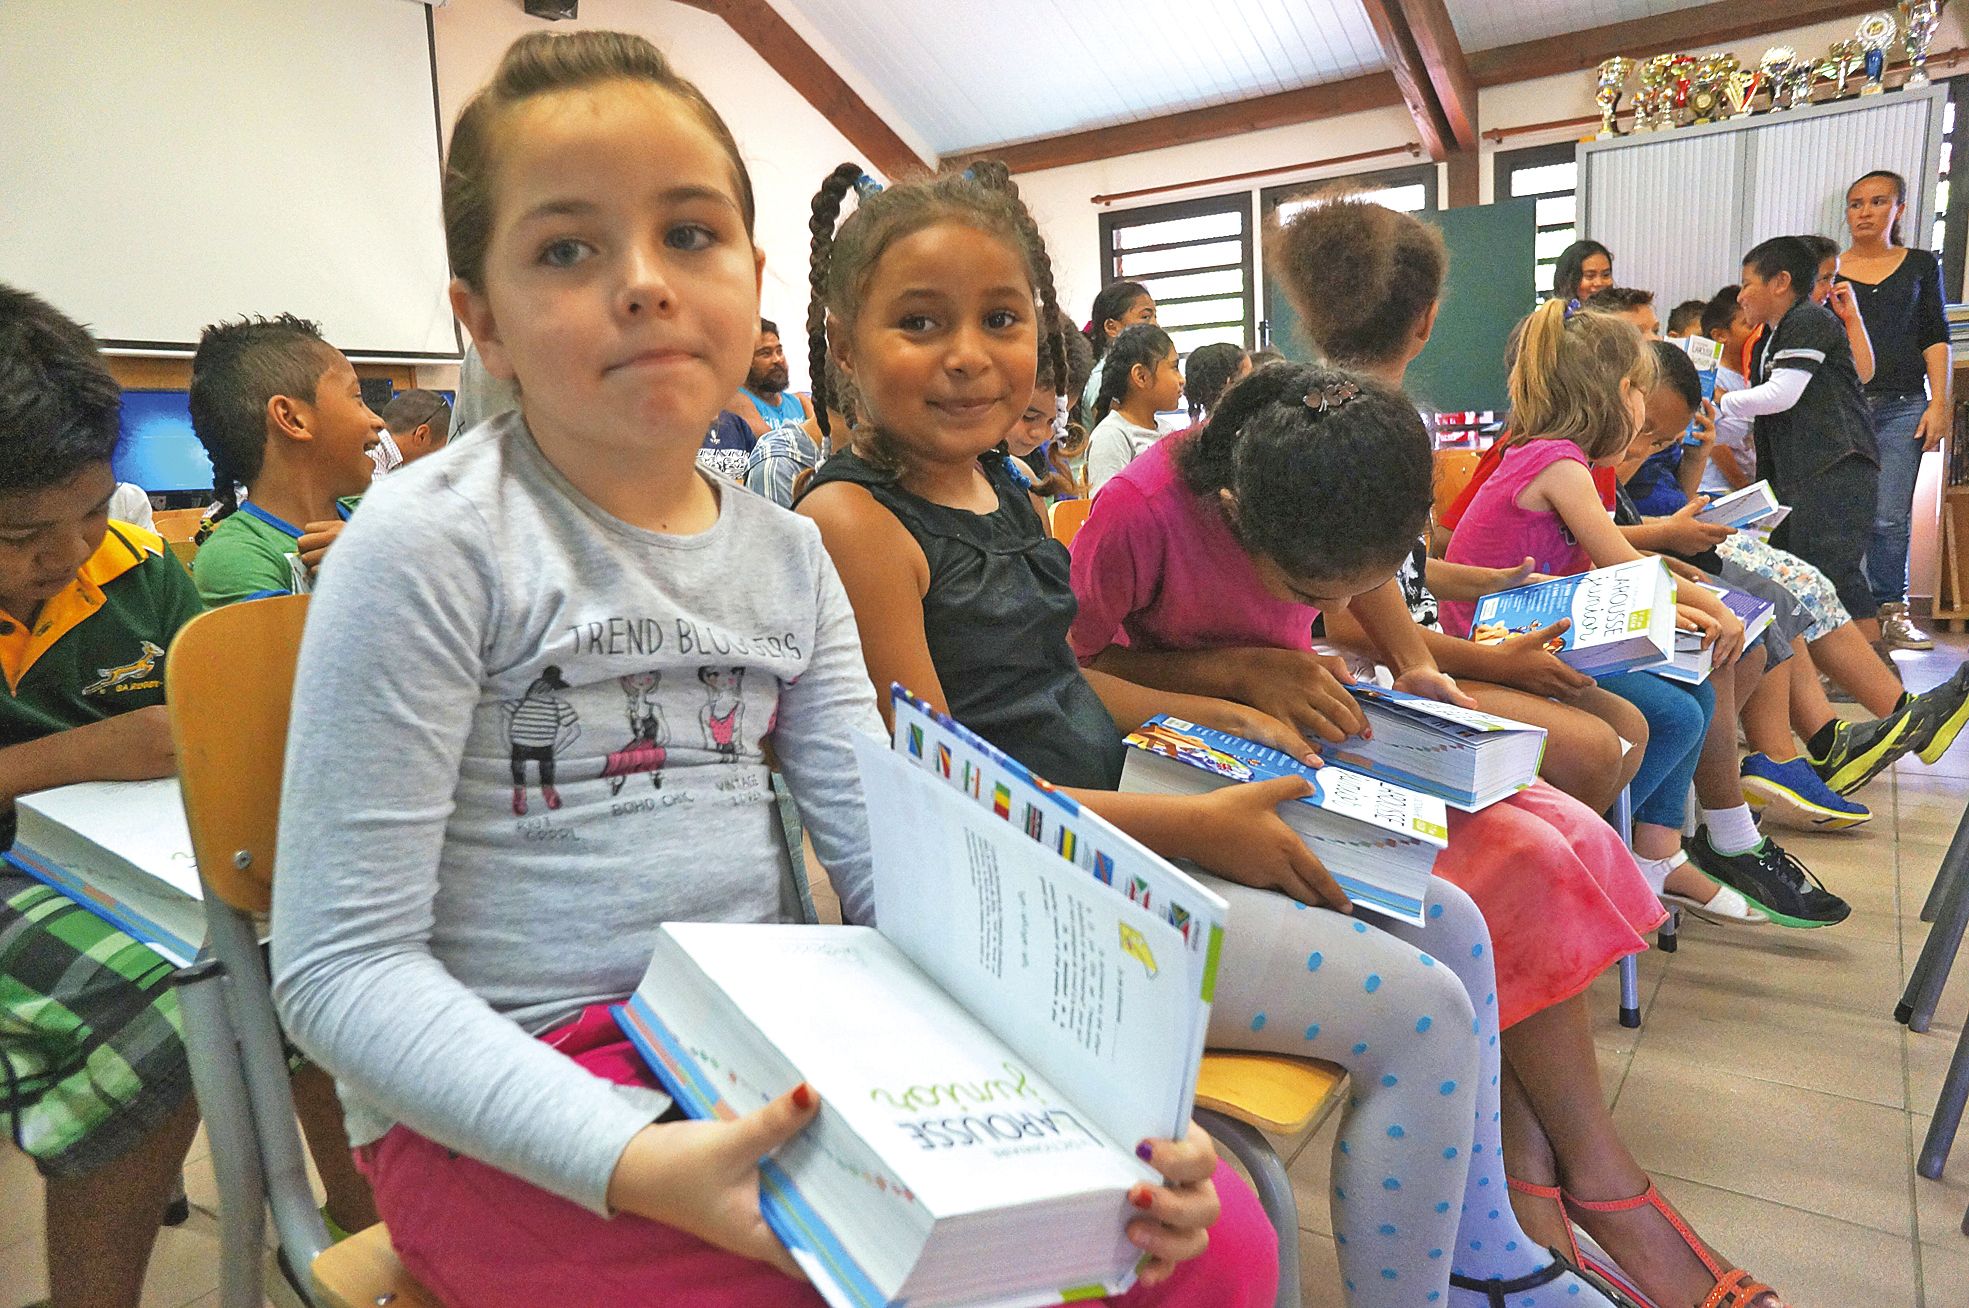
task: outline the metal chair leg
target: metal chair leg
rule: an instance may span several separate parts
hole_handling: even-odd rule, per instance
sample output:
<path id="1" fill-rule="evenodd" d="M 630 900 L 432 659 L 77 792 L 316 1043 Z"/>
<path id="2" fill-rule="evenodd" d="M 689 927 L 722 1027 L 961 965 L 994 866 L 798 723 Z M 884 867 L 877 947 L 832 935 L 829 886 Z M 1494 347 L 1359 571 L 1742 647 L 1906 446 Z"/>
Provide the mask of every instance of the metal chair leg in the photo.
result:
<path id="1" fill-rule="evenodd" d="M 1619 1018 L 1620 1026 L 1635 1030 L 1641 1026 L 1640 992 L 1637 957 L 1630 955 L 1621 959 L 1619 965 L 1620 999 Z"/>
<path id="2" fill-rule="evenodd" d="M 1921 1176 L 1933 1180 L 1941 1176 L 1966 1107 L 1969 1107 L 1969 1024 L 1965 1026 L 1954 1052 L 1918 1159 L 1917 1170 Z"/>
<path id="3" fill-rule="evenodd" d="M 206 956 L 174 975 L 195 1093 L 210 1141 L 212 1162 L 220 1194 L 220 1308 L 258 1308 L 263 1302 L 262 1264 L 265 1197 L 257 1135 L 224 993 L 225 968 Z"/>
<path id="4" fill-rule="evenodd" d="M 1217 1112 L 1197 1107 L 1194 1114 L 1211 1136 L 1228 1150 L 1247 1170 L 1258 1198 L 1277 1235 L 1279 1251 L 1279 1277 L 1275 1308 L 1301 1308 L 1299 1229 L 1296 1202 L 1285 1165 L 1262 1132 L 1247 1123 Z"/>
<path id="5" fill-rule="evenodd" d="M 1678 907 L 1669 911 L 1668 918 L 1657 931 L 1657 948 L 1664 953 L 1677 952 L 1681 911 Z"/>
<path id="6" fill-rule="evenodd" d="M 1934 923 L 1910 974 L 1902 999 L 1895 1011 L 1896 1020 L 1906 1023 L 1911 1032 L 1926 1032 L 1969 923 L 1969 812 L 1964 813 L 1936 875 L 1936 885 L 1942 889 Z"/>

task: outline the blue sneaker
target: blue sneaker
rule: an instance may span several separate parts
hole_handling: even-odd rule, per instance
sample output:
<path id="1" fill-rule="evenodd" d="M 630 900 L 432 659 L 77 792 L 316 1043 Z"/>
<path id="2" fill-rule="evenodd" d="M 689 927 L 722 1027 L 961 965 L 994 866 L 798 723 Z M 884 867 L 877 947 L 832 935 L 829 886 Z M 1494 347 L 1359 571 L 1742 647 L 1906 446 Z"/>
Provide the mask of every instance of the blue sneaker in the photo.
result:
<path id="1" fill-rule="evenodd" d="M 1846 829 L 1870 821 L 1872 814 L 1866 805 L 1833 791 L 1804 757 L 1780 763 L 1759 752 L 1745 757 L 1741 766 L 1741 782 L 1746 801 L 1754 807 L 1765 810 L 1765 816 L 1783 816 L 1797 823 L 1827 830 Z"/>

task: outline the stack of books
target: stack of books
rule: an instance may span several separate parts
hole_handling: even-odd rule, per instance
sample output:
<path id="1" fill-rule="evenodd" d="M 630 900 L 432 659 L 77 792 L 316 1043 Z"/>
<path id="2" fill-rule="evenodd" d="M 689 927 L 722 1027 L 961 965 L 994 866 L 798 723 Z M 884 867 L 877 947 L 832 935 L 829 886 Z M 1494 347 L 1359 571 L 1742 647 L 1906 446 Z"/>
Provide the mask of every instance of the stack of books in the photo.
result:
<path id="1" fill-rule="evenodd" d="M 951 722 L 898 696 L 895 752 L 870 739 L 856 742 L 871 835 L 878 928 L 668 923 L 644 981 L 616 1017 L 675 1098 L 693 1117 L 731 1120 L 806 1082 L 821 1098 L 817 1120 L 761 1165 L 761 1211 L 824 1298 L 838 1308 L 1049 1304 L 1116 1295 L 1131 1286 L 1144 1255 L 1126 1238 L 1132 1188 L 1161 1180 L 1133 1151 L 1140 1139 L 1182 1137 L 1189 1120 L 1227 912 L 1222 899 Z"/>
<path id="2" fill-rule="evenodd" d="M 1713 646 L 1705 646 L 1701 633 L 1677 629 L 1675 653 L 1671 660 L 1650 670 L 1665 678 L 1691 684 L 1699 684 L 1707 679 L 1713 671 Z M 1703 588 L 1712 593 L 1743 622 L 1745 629 L 1744 645 L 1746 649 L 1760 637 L 1774 619 L 1774 605 L 1751 594 L 1724 586 L 1704 583 Z"/>
<path id="3" fill-rule="evenodd" d="M 1155 716 L 1128 737 L 1121 789 L 1129 792 L 1194 795 L 1241 783 L 1299 775 L 1312 785 L 1312 794 L 1281 807 L 1280 815 L 1303 840 L 1354 902 L 1401 920 L 1420 924 L 1435 856 L 1448 844 L 1447 816 L 1442 799 L 1339 767 L 1310 768 L 1280 751 L 1166 714 Z"/>
<path id="4" fill-rule="evenodd" d="M 1675 653 L 1675 581 L 1662 559 L 1651 557 L 1571 576 L 1558 578 L 1488 595 L 1479 600 L 1473 616 L 1472 638 L 1479 643 L 1497 643 L 1570 619 L 1571 627 L 1551 640 L 1550 651 L 1569 665 L 1592 676 L 1604 676 L 1666 663 Z"/>

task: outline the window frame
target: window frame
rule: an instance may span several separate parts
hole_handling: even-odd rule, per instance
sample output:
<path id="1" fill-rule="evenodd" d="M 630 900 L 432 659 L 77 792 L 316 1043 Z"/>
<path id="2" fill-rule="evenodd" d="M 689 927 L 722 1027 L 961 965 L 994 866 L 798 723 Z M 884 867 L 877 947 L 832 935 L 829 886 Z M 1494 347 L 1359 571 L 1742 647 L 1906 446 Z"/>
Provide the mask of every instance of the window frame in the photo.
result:
<path id="1" fill-rule="evenodd" d="M 1242 280 L 1241 301 L 1244 348 L 1252 349 L 1256 338 L 1255 233 L 1251 215 L 1249 190 L 1226 194 L 1124 209 L 1107 209 L 1098 214 L 1099 262 L 1102 288 L 1124 277 L 1118 270 L 1123 255 L 1221 244 L 1235 238 L 1241 247 L 1237 264 L 1212 264 L 1181 268 L 1126 280 L 1152 280 L 1215 271 L 1239 271 Z M 1116 247 L 1115 236 L 1118 231 L 1168 221 L 1211 216 L 1233 212 L 1240 216 L 1240 229 L 1236 236 L 1213 236 L 1186 241 L 1164 242 L 1123 250 Z M 1226 299 L 1225 294 L 1189 297 L 1173 297 L 1165 302 L 1174 304 Z M 1202 330 L 1226 324 L 1200 323 L 1164 330 L 1179 331 Z M 1158 307 L 1166 301 L 1158 297 Z"/>
<path id="2" fill-rule="evenodd" d="M 1496 152 L 1493 156 L 1493 203 L 1514 199 L 1511 183 L 1514 174 L 1520 171 L 1578 161 L 1577 141 L 1566 140 L 1512 150 Z M 1555 224 L 1542 228 L 1534 224 L 1534 285 L 1538 296 L 1542 299 L 1550 294 L 1550 278 L 1538 275 L 1543 263 L 1536 255 L 1537 237 L 1547 230 L 1559 230 L 1562 225 Z M 1578 199 L 1577 173 L 1572 191 L 1555 190 L 1531 197 L 1535 201 L 1569 194 Z M 1578 210 L 1576 206 L 1572 224 L 1575 240 L 1580 239 Z"/>
<path id="3" fill-rule="evenodd" d="M 1962 202 L 1962 192 L 1969 189 L 1969 74 L 1946 78 L 1949 102 L 1953 107 L 1953 124 L 1945 139 L 1949 149 L 1949 168 L 1943 176 L 1949 184 L 1949 203 L 1942 211 L 1944 238 L 1941 252 L 1945 302 L 1956 303 L 1966 298 L 1964 288 L 1965 262 L 1969 252 L 1969 203 Z M 1924 224 L 1921 235 L 1932 240 L 1934 216 L 1930 216 Z"/>

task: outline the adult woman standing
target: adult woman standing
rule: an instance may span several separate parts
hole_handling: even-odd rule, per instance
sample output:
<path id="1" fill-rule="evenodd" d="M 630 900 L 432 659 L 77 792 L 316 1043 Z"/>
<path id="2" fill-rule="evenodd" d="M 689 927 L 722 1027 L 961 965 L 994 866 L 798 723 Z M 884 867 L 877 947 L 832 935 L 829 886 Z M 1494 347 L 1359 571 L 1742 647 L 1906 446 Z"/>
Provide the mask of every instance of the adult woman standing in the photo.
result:
<path id="1" fill-rule="evenodd" d="M 1576 308 L 1596 293 L 1614 286 L 1612 255 L 1606 246 L 1594 240 L 1578 240 L 1562 251 L 1555 265 L 1552 296 Z"/>
<path id="2" fill-rule="evenodd" d="M 1867 580 L 1879 605 L 1879 636 L 1889 648 L 1930 649 L 1933 641 L 1911 623 L 1907 607 L 1907 569 L 1913 496 L 1922 453 L 1937 448 L 1951 423 L 1951 357 L 1940 264 L 1935 252 L 1903 246 L 1899 230 L 1908 197 L 1904 178 L 1882 169 L 1865 174 L 1848 189 L 1845 213 L 1851 243 L 1839 258 L 1839 278 L 1850 283 L 1875 352 L 1876 368 L 1866 390 L 1879 448 L 1880 474 L 1874 521 L 1866 559 Z"/>

